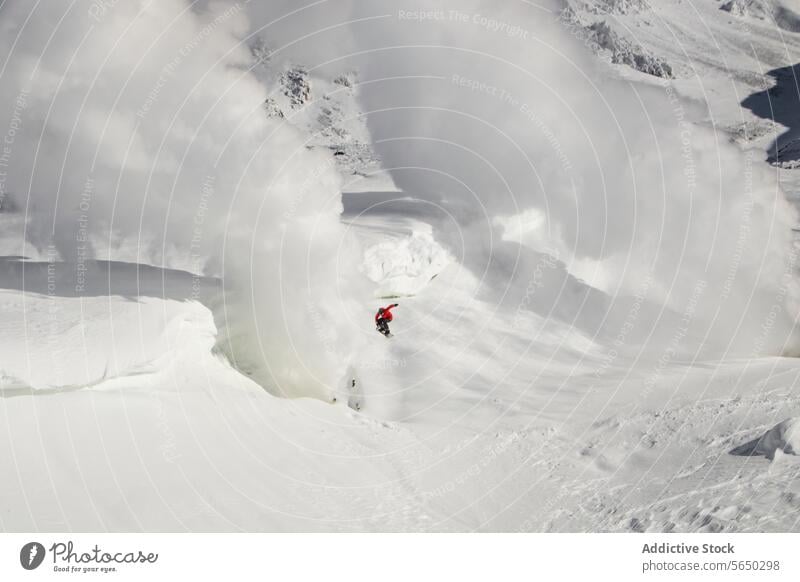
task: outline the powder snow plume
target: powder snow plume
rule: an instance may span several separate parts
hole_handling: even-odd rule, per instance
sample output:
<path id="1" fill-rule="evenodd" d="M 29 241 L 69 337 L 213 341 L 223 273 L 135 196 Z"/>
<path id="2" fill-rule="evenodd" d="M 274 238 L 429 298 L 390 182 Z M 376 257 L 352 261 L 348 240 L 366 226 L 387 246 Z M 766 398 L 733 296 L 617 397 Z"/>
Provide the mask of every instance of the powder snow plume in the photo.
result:
<path id="1" fill-rule="evenodd" d="M 339 223 L 341 181 L 328 152 L 308 147 L 309 137 L 263 112 L 269 91 L 249 71 L 254 62 L 247 46 L 258 36 L 270 47 L 271 67 L 300 62 L 312 73 L 358 70 L 359 90 L 373 140 L 394 180 L 406 193 L 442 210 L 434 235 L 480 280 L 478 295 L 507 311 L 531 311 L 574 327 L 602 345 L 621 337 L 631 345 L 680 343 L 683 357 L 795 353 L 798 296 L 791 228 L 797 219 L 768 167 L 721 135 L 704 117 L 703 105 L 684 103 L 667 82 L 633 83 L 609 76 L 575 31 L 559 22 L 561 3 L 424 2 L 352 1 L 315 3 L 142 1 L 112 4 L 52 2 L 46 8 L 21 1 L 4 3 L 1 109 L 14 133 L 2 186 L 5 197 L 28 216 L 26 236 L 46 253 L 77 264 L 87 257 L 125 259 L 222 276 L 225 302 L 217 308 L 221 347 L 235 364 L 277 394 L 325 396 L 343 374 L 353 343 L 365 295 L 357 264 L 362 255 Z M 638 328 L 620 332 L 635 309 Z"/>
<path id="2" fill-rule="evenodd" d="M 4 197 L 27 216 L 26 237 L 46 254 L 78 265 L 91 258 L 128 260 L 222 276 L 225 301 L 220 307 L 221 346 L 235 362 L 274 393 L 323 395 L 340 372 L 335 346 L 343 345 L 327 293 L 337 285 L 336 263 L 347 265 L 347 252 L 335 244 L 340 235 L 340 179 L 327 154 L 306 148 L 306 136 L 265 116 L 263 106 L 268 91 L 250 75 L 251 54 L 242 40 L 249 28 L 244 3 L 212 3 L 199 9 L 182 0 L 129 2 L 5 2 L 2 7 L 2 80 L 0 108 L 15 128 L 3 182 Z M 326 322 L 322 335 L 317 320 Z"/>
<path id="3" fill-rule="evenodd" d="M 251 6 L 253 33 L 270 40 L 275 59 L 306 62 L 313 70 L 357 70 L 373 137 L 397 184 L 405 191 L 447 210 L 438 234 L 477 276 L 482 276 L 484 295 L 515 309 L 522 304 L 546 317 L 558 317 L 603 341 L 615 336 L 635 297 L 642 294 L 648 323 L 626 340 L 651 341 L 654 326 L 662 339 L 680 336 L 681 343 L 717 356 L 731 354 L 771 355 L 797 352 L 796 323 L 798 297 L 791 229 L 797 218 L 768 166 L 755 153 L 743 151 L 708 121 L 703 104 L 682 101 L 667 79 L 624 81 L 591 53 L 580 28 L 563 21 L 564 3 L 463 1 L 407 2 L 355 1 L 297 6 L 293 3 L 273 2 Z M 537 297 L 529 298 L 532 278 L 544 255 L 556 256 L 560 264 L 537 289 Z"/>

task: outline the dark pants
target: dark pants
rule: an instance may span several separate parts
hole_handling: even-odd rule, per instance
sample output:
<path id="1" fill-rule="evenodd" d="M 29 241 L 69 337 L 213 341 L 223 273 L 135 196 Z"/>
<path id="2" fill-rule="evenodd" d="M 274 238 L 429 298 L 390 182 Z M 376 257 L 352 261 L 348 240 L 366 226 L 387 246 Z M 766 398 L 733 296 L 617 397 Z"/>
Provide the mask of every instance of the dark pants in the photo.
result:
<path id="1" fill-rule="evenodd" d="M 388 324 L 388 320 L 381 318 L 376 321 L 377 328 L 379 332 L 383 333 L 385 335 L 389 334 L 390 332 Z"/>

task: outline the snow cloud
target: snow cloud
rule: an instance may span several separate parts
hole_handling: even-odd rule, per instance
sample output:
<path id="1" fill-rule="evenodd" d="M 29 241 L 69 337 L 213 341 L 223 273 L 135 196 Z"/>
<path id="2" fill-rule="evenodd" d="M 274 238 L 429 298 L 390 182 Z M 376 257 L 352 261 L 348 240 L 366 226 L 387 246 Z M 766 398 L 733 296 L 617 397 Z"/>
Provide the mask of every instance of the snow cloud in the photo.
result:
<path id="1" fill-rule="evenodd" d="M 798 310 L 791 228 L 796 222 L 795 211 L 785 200 L 773 172 L 761 158 L 734 145 L 725 134 L 710 125 L 701 104 L 682 101 L 668 80 L 640 75 L 637 82 L 623 81 L 589 51 L 578 26 L 563 22 L 561 2 L 418 1 L 351 1 L 306 4 L 271 2 L 251 6 L 253 32 L 269 40 L 275 60 L 301 60 L 313 69 L 357 69 L 372 134 L 397 184 L 408 193 L 443 205 L 458 221 L 458 231 L 438 233 L 477 275 L 485 273 L 485 294 L 516 305 L 543 253 L 557 253 L 564 266 L 553 293 L 535 309 L 550 315 L 555 304 L 568 322 L 585 323 L 599 316 L 582 303 L 589 284 L 604 294 L 603 309 L 625 311 L 645 281 L 648 303 L 677 322 L 691 303 L 691 330 L 675 331 L 686 336 L 681 344 L 717 344 L 717 352 L 771 354 L 795 351 L 794 322 Z M 585 326 L 593 334 L 617 335 L 613 316 L 603 324 Z M 655 314 L 650 324 L 667 324 Z"/>
<path id="2" fill-rule="evenodd" d="M 776 354 L 793 349 L 797 296 L 791 238 L 795 217 L 767 166 L 704 123 L 702 107 L 682 102 L 668 82 L 630 83 L 615 79 L 558 17 L 562 4 L 548 0 L 532 2 L 355 0 L 301 4 L 284 0 L 264 2 L 92 1 L 34 3 L 14 0 L 2 4 L 0 115 L 2 194 L 28 215 L 27 237 L 41 248 L 53 244 L 62 259 L 80 264 L 86 257 L 128 259 L 224 276 L 225 304 L 219 307 L 223 346 L 234 362 L 276 393 L 323 395 L 344 371 L 342 354 L 353 350 L 340 315 L 354 310 L 358 250 L 349 247 L 339 221 L 341 180 L 327 153 L 307 147 L 308 137 L 263 113 L 268 90 L 248 70 L 254 63 L 247 47 L 257 35 L 267 43 L 274 67 L 290 62 L 328 73 L 356 70 L 373 140 L 398 184 L 408 193 L 446 209 L 457 227 L 441 224 L 434 235 L 482 279 L 484 296 L 516 312 L 521 307 L 577 325 L 597 338 L 621 337 L 632 344 L 648 336 L 646 326 L 620 332 L 635 304 L 637 320 L 672 327 L 662 335 L 668 343 L 716 345 L 724 353 Z"/>
<path id="3" fill-rule="evenodd" d="M 221 344 L 231 358 L 275 393 L 325 395 L 330 378 L 338 377 L 338 360 L 312 324 L 323 320 L 341 347 L 344 341 L 336 336 L 336 314 L 327 303 L 328 290 L 336 286 L 340 207 L 340 179 L 327 154 L 306 147 L 306 136 L 265 116 L 263 106 L 268 90 L 249 73 L 251 55 L 243 40 L 249 28 L 245 1 L 192 6 L 184 0 L 101 2 L 93 1 L 33 3 L 15 0 L 2 4 L 2 88 L 0 92 L 0 124 L 13 130 L 13 140 L 6 139 L 3 190 L 28 217 L 27 235 L 37 246 L 57 249 L 60 259 L 72 262 L 84 272 L 87 259 L 108 258 L 143 262 L 223 276 L 226 302 L 218 307 L 222 329 Z"/>

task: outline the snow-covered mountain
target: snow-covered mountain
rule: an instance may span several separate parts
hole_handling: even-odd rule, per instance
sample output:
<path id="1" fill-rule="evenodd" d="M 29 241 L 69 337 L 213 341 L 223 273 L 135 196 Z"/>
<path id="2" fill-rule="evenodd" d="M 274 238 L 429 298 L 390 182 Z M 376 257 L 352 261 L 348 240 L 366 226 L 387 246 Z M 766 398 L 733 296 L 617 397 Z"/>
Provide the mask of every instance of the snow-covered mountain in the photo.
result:
<path id="1" fill-rule="evenodd" d="M 0 214 L 0 423 L 7 438 L 0 450 L 0 528 L 11 531 L 798 531 L 800 362 L 795 356 L 797 280 L 790 228 L 796 219 L 782 197 L 800 199 L 795 68 L 800 49 L 793 2 L 773 0 L 570 0 L 541 15 L 475 1 L 452 3 L 457 16 L 423 21 L 378 1 L 301 16 L 313 32 L 346 31 L 350 44 L 323 37 L 293 54 L 292 43 L 316 38 L 287 17 L 276 30 L 255 5 L 246 18 L 237 2 L 194 13 L 183 0 L 120 5 L 89 35 L 83 15 L 64 14 L 63 48 L 47 51 L 54 15 L 32 17 L 0 85 L 14 148 L 1 160 L 1 190 L 15 201 Z M 397 303 L 390 340 L 374 332 L 374 312 L 387 302 Z M 21 28 L 30 10 L 20 2 L 1 15 Z M 513 22 L 543 42 L 531 45 L 507 34 Z M 353 54 L 372 55 L 361 69 L 347 59 Z M 175 20 L 175 29 L 164 38 L 158 25 Z M 341 72 L 319 65 L 342 57 Z"/>
<path id="2" fill-rule="evenodd" d="M 357 71 L 347 71 L 329 79 L 305 66 L 292 64 L 275 66 L 271 63 L 269 48 L 264 41 L 259 38 L 252 42 L 251 51 L 256 61 L 253 70 L 270 91 L 264 106 L 268 116 L 280 119 L 298 128 L 308 136 L 308 146 L 329 149 L 343 178 L 345 191 L 392 191 L 397 190 L 390 175 L 382 166 L 380 158 L 373 147 L 362 106 L 359 100 Z"/>
<path id="3" fill-rule="evenodd" d="M 774 0 L 741 0 L 694 2 L 667 0 L 662 2 L 570 0 L 564 14 L 576 34 L 583 35 L 601 58 L 611 57 L 611 63 L 622 65 L 618 72 L 624 76 L 630 68 L 650 75 L 674 77 L 673 87 L 685 98 L 700 103 L 707 113 L 702 121 L 730 134 L 739 143 L 759 151 L 766 150 L 770 162 L 787 170 L 798 167 L 797 127 L 800 120 L 793 55 L 797 55 L 800 40 L 795 33 L 800 31 L 800 5 L 790 1 Z M 795 198 L 800 190 L 800 179 L 795 172 L 780 172 L 780 180 L 790 197 Z M 602 35 L 603 43 L 594 39 Z"/>

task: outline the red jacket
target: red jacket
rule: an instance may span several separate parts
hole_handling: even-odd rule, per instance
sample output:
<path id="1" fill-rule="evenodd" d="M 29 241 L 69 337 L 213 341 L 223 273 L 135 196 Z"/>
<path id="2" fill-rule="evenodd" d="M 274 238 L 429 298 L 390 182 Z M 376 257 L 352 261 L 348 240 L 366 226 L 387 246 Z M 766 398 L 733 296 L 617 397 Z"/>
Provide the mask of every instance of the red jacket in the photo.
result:
<path id="1" fill-rule="evenodd" d="M 378 311 L 375 316 L 376 323 L 379 319 L 384 319 L 387 321 L 393 321 L 393 316 L 390 310 L 398 304 L 392 304 L 383 308 L 383 312 Z"/>

